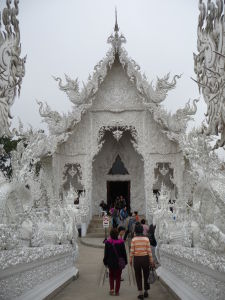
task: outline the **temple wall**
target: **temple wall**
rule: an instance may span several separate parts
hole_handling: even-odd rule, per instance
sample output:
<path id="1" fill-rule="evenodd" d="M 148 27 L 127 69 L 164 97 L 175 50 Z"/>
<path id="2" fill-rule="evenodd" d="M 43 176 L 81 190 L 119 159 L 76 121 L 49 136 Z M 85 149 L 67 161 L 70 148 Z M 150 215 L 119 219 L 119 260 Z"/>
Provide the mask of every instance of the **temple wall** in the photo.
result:
<path id="1" fill-rule="evenodd" d="M 147 143 L 146 152 L 149 153 L 156 154 L 154 153 L 161 154 L 165 154 L 176 153 L 180 151 L 178 145 L 174 142 L 170 141 L 167 137 L 165 133 L 162 132 L 160 127 L 154 120 L 150 112 L 146 110 L 145 121 L 144 119 L 145 127 L 145 135 L 147 139 Z"/>

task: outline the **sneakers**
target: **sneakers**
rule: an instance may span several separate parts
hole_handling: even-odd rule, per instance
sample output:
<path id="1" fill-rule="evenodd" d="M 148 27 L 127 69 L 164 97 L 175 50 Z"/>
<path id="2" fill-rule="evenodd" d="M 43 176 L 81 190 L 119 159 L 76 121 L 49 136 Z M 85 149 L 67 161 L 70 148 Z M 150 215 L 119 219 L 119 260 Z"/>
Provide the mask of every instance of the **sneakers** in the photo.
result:
<path id="1" fill-rule="evenodd" d="M 146 290 L 144 293 L 144 298 L 147 298 L 148 296 L 148 292 Z"/>
<path id="2" fill-rule="evenodd" d="M 109 293 L 109 295 L 114 295 L 114 290 L 110 290 Z"/>

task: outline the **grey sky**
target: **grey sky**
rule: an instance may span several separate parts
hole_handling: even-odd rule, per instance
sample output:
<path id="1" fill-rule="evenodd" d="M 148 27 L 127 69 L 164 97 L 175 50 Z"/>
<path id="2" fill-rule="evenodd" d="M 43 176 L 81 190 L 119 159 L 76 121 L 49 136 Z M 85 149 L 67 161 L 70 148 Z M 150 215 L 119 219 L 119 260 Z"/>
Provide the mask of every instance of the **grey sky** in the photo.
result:
<path id="1" fill-rule="evenodd" d="M 106 42 L 107 38 L 113 30 L 114 22 L 114 10 L 116 5 L 118 12 L 118 21 L 120 29 L 127 39 L 126 49 L 129 55 L 141 66 L 141 70 L 145 73 L 150 81 L 155 80 L 157 75 L 162 76 L 171 71 L 171 75 L 183 73 L 182 78 L 178 81 L 177 89 L 171 92 L 164 104 L 169 110 L 174 111 L 185 104 L 189 98 L 193 99 L 199 97 L 197 85 L 189 77 L 195 77 L 193 69 L 193 52 L 196 52 L 198 11 L 198 0 L 75 0 L 21 0 L 19 4 L 20 11 L 19 15 L 23 55 L 27 54 L 26 73 L 22 86 L 20 98 L 15 101 L 12 110 L 14 117 L 14 125 L 18 115 L 25 124 L 29 123 L 36 127 L 43 127 L 38 112 L 38 106 L 35 99 L 47 101 L 52 109 L 66 112 L 71 108 L 71 104 L 64 93 L 58 90 L 56 82 L 52 79 L 51 75 L 62 76 L 66 73 L 73 78 L 78 77 L 81 83 L 86 81 L 89 74 L 93 72 L 94 65 L 105 56 L 109 46 Z M 202 98 L 196 118 L 196 124 L 200 124 L 203 118 L 203 114 L 206 110 L 206 106 Z M 4 5 L 1 1 L 1 10 Z"/>

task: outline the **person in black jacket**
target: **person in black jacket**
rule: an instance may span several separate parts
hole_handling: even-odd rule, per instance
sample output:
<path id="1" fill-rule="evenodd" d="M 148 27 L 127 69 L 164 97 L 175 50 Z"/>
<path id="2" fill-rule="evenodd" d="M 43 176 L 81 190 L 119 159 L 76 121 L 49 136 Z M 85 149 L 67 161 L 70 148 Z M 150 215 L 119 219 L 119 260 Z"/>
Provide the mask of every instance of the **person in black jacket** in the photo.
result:
<path id="1" fill-rule="evenodd" d="M 155 237 L 155 233 L 156 225 L 150 224 L 148 234 L 149 238 L 152 251 L 153 259 L 156 265 L 158 262 L 158 261 L 155 254 L 155 249 L 157 245 L 157 243 Z"/>
<path id="2" fill-rule="evenodd" d="M 119 263 L 118 258 L 120 257 L 124 259 L 125 265 L 127 265 L 127 256 L 124 242 L 122 239 L 118 239 L 118 233 L 117 229 L 113 228 L 110 232 L 110 238 L 106 240 L 105 244 L 105 248 L 103 262 L 105 266 L 109 268 L 109 273 L 110 295 L 114 295 L 114 281 L 116 281 L 115 288 L 115 295 L 118 296 L 119 294 L 120 285 L 122 269 L 119 267 Z"/>

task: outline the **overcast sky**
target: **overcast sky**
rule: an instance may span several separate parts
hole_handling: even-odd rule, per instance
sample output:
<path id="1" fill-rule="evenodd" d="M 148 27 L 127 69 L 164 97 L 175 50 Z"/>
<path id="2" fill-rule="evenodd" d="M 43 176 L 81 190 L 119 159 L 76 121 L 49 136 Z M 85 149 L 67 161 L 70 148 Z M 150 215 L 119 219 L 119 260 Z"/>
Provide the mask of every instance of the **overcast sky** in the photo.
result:
<path id="1" fill-rule="evenodd" d="M 189 98 L 193 99 L 199 97 L 198 87 L 189 77 L 195 77 L 194 71 L 193 54 L 196 50 L 197 36 L 198 0 L 69 0 L 20 0 L 19 7 L 19 15 L 22 49 L 23 56 L 27 53 L 26 74 L 22 84 L 21 97 L 15 101 L 11 111 L 14 116 L 14 125 L 18 115 L 25 124 L 30 123 L 36 128 L 43 127 L 38 112 L 38 106 L 35 99 L 47 101 L 52 109 L 65 112 L 71 109 L 71 104 L 64 93 L 58 90 L 56 82 L 52 79 L 51 75 L 64 77 L 64 72 L 73 78 L 78 77 L 81 83 L 87 80 L 89 73 L 93 72 L 94 65 L 104 57 L 109 47 L 106 41 L 109 35 L 113 32 L 114 22 L 114 11 L 116 5 L 118 12 L 118 21 L 120 29 L 127 39 L 126 49 L 129 55 L 141 66 L 141 70 L 145 73 L 150 81 L 155 80 L 157 76 L 162 76 L 171 71 L 171 75 L 184 73 L 182 77 L 178 82 L 177 88 L 169 93 L 168 97 L 164 104 L 169 110 L 174 111 L 185 104 Z M 201 98 L 196 117 L 196 125 L 200 124 L 206 111 L 206 105 Z M 5 1 L 1 1 L 1 11 L 4 5 Z"/>

